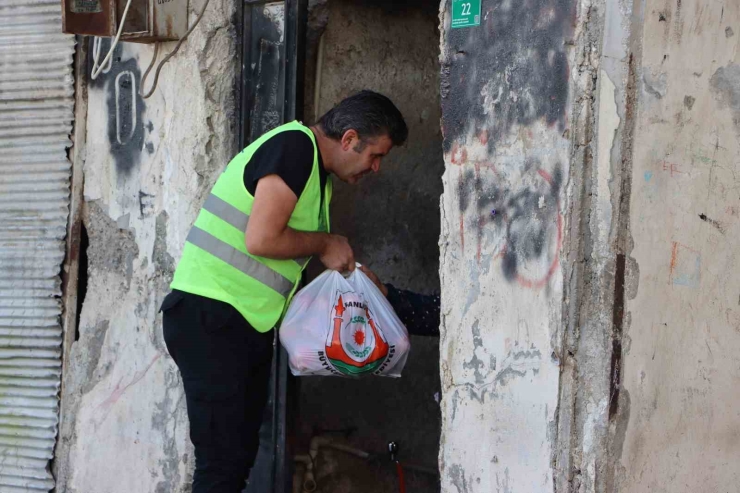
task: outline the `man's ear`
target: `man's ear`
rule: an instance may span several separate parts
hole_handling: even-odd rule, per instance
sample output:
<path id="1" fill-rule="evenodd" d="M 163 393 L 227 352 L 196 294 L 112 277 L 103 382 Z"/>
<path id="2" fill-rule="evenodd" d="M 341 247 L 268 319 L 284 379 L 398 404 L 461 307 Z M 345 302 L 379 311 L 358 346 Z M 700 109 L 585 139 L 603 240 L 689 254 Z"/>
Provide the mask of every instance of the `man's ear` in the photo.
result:
<path id="1" fill-rule="evenodd" d="M 360 141 L 359 136 L 357 132 L 353 129 L 348 129 L 342 137 L 341 142 L 342 150 L 347 151 L 354 148 L 354 146 Z"/>

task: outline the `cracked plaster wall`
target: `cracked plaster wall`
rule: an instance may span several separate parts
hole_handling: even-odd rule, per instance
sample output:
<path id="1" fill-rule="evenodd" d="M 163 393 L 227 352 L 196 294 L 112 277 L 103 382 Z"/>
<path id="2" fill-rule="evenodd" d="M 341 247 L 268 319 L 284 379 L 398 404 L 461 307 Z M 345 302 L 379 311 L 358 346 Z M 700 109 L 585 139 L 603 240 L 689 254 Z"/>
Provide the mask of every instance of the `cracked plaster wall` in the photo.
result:
<path id="1" fill-rule="evenodd" d="M 740 381 L 740 280 L 736 274 L 740 257 L 740 40 L 740 4 L 735 1 L 674 0 L 645 2 L 634 45 L 642 51 L 637 73 L 638 110 L 635 115 L 631 203 L 629 218 L 634 247 L 631 253 L 639 267 L 639 290 L 625 303 L 628 316 L 624 326 L 620 409 L 610 454 L 614 469 L 611 491 L 636 493 L 653 492 L 739 491 L 740 423 L 738 388 Z"/>
<path id="2" fill-rule="evenodd" d="M 83 221 L 89 237 L 87 290 L 82 307 L 78 340 L 72 345 L 64 379 L 62 418 L 54 468 L 58 491 L 73 493 L 106 492 L 188 492 L 193 458 L 188 436 L 188 423 L 178 370 L 167 354 L 162 338 L 159 306 L 166 292 L 186 235 L 211 184 L 235 152 L 235 97 L 236 41 L 234 29 L 235 2 L 228 0 L 212 0 L 202 21 L 176 55 L 162 70 L 157 90 L 148 101 L 137 95 L 141 76 L 153 53 L 153 45 L 122 44 L 116 51 L 112 69 L 89 83 L 84 189 Z M 189 8 L 189 22 L 193 23 L 202 2 L 192 1 Z M 163 43 L 160 52 L 169 52 L 176 43 Z"/>
<path id="3" fill-rule="evenodd" d="M 443 334 L 441 346 L 443 428 L 440 461 L 444 492 L 532 491 L 625 492 L 654 491 L 738 491 L 738 474 L 733 459 L 740 455 L 736 389 L 740 379 L 740 295 L 736 272 L 740 190 L 736 178 L 740 164 L 740 70 L 737 35 L 740 12 L 737 2 L 584 0 L 577 2 L 526 1 L 528 12 L 518 12 L 518 28 L 508 24 L 517 2 L 484 0 L 481 27 L 449 30 L 449 2 L 442 2 L 442 93 L 446 156 L 445 193 L 442 200 L 441 273 L 443 301 Z M 557 267 L 543 283 L 522 282 L 521 267 L 536 268 L 547 249 L 547 215 L 533 208 L 528 193 L 539 195 L 535 205 L 549 207 L 546 193 L 527 177 L 542 146 L 549 146 L 545 163 L 563 160 L 565 178 L 556 211 L 563 220 L 563 240 Z M 517 341 L 523 360 L 530 361 L 535 350 L 551 358 L 547 367 L 512 366 Z M 549 81 L 561 80 L 568 88 L 563 112 L 552 83 L 539 85 L 539 76 L 549 71 Z M 559 79 L 553 68 L 560 50 L 567 64 L 566 77 Z M 547 59 L 538 58 L 538 43 L 548 37 Z M 567 22 L 552 12 L 574 12 Z M 528 211 L 524 225 L 515 219 L 521 210 Z M 523 333 L 529 342 L 521 349 Z"/>
<path id="4" fill-rule="evenodd" d="M 373 269 L 385 283 L 429 294 L 439 292 L 438 266 L 439 204 L 443 166 L 440 120 L 437 5 L 420 0 L 326 0 L 314 3 L 309 15 L 309 40 L 306 76 L 307 121 L 312 120 L 319 34 L 324 36 L 319 115 L 343 98 L 364 88 L 379 91 L 392 99 L 404 115 L 409 128 L 408 142 L 384 159 L 379 173 L 352 187 L 335 179 L 332 203 L 332 232 L 348 236 L 357 260 Z M 357 448 L 381 454 L 382 462 L 370 462 L 329 450 L 322 450 L 314 472 L 320 492 L 327 493 L 359 492 L 368 493 L 394 491 L 397 487 L 396 471 L 385 462 L 387 442 L 393 440 L 400 445 L 400 460 L 433 469 L 436 465 L 440 429 L 438 355 L 438 337 L 412 337 L 413 348 L 401 379 L 367 379 L 305 378 L 300 380 L 299 422 L 296 444 L 297 453 L 307 452 L 311 436 L 321 429 L 357 428 L 346 441 Z M 407 489 L 431 493 L 440 489 L 434 476 L 406 470 Z M 314 260 L 315 271 L 324 271 L 319 262 Z"/>
<path id="5" fill-rule="evenodd" d="M 440 467 L 443 492 L 540 492 L 553 490 L 552 463 L 555 451 L 563 321 L 563 305 L 570 195 L 571 79 L 575 56 L 573 41 L 576 13 L 576 2 L 542 0 L 523 2 L 482 1 L 481 26 L 451 30 L 450 2 L 441 2 L 442 121 L 446 167 L 441 205 L 440 270 L 442 293 L 441 379 L 443 392 Z"/>

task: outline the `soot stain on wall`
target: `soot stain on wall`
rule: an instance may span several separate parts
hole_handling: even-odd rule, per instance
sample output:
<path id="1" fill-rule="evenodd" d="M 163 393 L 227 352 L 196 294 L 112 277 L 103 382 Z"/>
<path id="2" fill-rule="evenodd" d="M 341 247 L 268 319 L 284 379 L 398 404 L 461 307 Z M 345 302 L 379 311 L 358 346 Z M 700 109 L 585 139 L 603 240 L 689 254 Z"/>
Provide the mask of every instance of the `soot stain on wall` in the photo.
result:
<path id="1" fill-rule="evenodd" d="M 447 36 L 447 57 L 442 69 L 441 87 L 445 152 L 449 152 L 454 142 L 465 135 L 472 121 L 476 134 L 486 131 L 489 151 L 494 152 L 496 144 L 515 125 L 528 125 L 543 118 L 548 125 L 557 125 L 561 131 L 565 128 L 569 67 L 566 47 L 575 25 L 575 2 L 571 0 L 482 0 L 481 25 L 477 27 L 449 30 Z"/>
<path id="2" fill-rule="evenodd" d="M 503 239 L 497 250 L 502 262 L 502 270 L 506 280 L 531 288 L 542 287 L 554 272 L 561 248 L 562 232 L 559 197 L 564 178 L 561 166 L 557 165 L 552 173 L 547 172 L 537 159 L 529 159 L 524 163 L 520 178 L 515 181 L 516 186 L 511 186 L 503 179 L 483 180 L 479 165 L 476 170 L 468 169 L 461 176 L 458 193 L 459 209 L 465 212 L 473 202 L 478 220 L 471 225 L 480 246 L 487 227 L 491 226 L 498 231 Z M 536 263 L 542 266 L 533 278 L 531 269 L 525 268 Z"/>

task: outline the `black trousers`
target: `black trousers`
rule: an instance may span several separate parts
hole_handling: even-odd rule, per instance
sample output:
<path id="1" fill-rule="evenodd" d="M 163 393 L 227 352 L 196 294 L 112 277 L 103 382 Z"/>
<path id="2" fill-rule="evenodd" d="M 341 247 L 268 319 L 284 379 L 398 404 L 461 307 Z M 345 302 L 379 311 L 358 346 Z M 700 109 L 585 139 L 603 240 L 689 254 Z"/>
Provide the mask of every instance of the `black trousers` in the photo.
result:
<path id="1" fill-rule="evenodd" d="M 195 449 L 195 468 L 192 493 L 238 493 L 243 490 L 259 446 L 258 434 L 268 393 L 274 335 L 272 331 L 262 334 L 256 331 L 235 308 L 223 302 L 175 290 L 166 297 L 162 305 L 164 340 L 182 375 L 190 424 L 190 437 Z"/>

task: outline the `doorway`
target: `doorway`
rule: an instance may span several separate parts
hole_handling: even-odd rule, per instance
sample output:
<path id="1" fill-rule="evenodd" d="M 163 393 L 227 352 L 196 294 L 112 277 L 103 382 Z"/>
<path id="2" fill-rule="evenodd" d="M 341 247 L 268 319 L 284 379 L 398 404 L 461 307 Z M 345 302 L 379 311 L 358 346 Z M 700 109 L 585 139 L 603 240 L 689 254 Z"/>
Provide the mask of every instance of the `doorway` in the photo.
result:
<path id="1" fill-rule="evenodd" d="M 440 292 L 438 278 L 441 178 L 444 168 L 440 124 L 438 3 L 419 1 L 387 1 L 325 0 L 311 3 L 308 20 L 304 91 L 304 123 L 311 123 L 343 98 L 366 88 L 389 96 L 403 113 L 410 131 L 406 146 L 394 150 L 384 160 L 379 174 L 367 177 L 359 185 L 349 186 L 336 180 L 332 211 L 332 232 L 348 236 L 358 262 L 368 265 L 383 281 L 396 287 L 431 295 Z M 401 379 L 373 378 L 354 380 L 331 377 L 298 378 L 296 418 L 291 448 L 298 454 L 307 454 L 313 437 L 320 436 L 371 454 L 370 459 L 329 448 L 321 449 L 313 466 L 317 491 L 324 493 L 362 492 L 367 493 L 398 491 L 397 472 L 386 451 L 390 440 L 399 444 L 399 460 L 409 466 L 404 470 L 407 489 L 417 492 L 438 492 L 437 461 L 440 431 L 438 337 L 412 337 L 410 357 Z M 296 465 L 293 491 L 300 491 L 306 469 Z M 316 261 L 309 273 L 310 278 L 324 270 Z"/>

